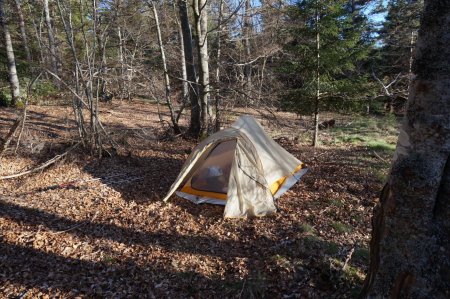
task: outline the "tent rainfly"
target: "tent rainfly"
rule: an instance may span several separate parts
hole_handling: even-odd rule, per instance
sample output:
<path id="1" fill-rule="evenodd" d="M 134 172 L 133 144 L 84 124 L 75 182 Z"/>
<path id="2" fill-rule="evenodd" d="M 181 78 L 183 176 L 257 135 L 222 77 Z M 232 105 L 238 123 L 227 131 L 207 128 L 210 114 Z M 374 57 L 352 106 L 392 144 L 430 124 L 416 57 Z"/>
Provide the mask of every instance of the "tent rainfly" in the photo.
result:
<path id="1" fill-rule="evenodd" d="M 291 187 L 306 173 L 307 169 L 304 164 L 284 149 L 266 134 L 258 122 L 252 116 L 242 116 L 230 127 L 222 130 L 210 136 L 196 146 L 183 166 L 179 175 L 171 187 L 163 201 L 168 200 L 174 192 L 179 196 L 197 203 L 207 203 L 225 205 L 224 217 L 235 218 L 242 218 L 256 216 L 264 216 L 276 212 L 274 200 L 279 197 Z"/>

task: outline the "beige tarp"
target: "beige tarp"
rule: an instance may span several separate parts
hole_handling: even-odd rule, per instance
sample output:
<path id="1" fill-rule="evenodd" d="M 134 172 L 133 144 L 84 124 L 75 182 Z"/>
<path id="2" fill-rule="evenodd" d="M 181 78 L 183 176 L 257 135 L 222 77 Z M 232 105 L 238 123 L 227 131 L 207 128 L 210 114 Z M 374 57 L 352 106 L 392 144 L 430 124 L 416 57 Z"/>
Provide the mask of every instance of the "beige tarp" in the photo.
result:
<path id="1" fill-rule="evenodd" d="M 270 191 L 270 186 L 282 178 L 287 178 L 282 187 L 275 195 L 277 198 L 290 187 L 306 172 L 305 168 L 295 172 L 301 162 L 285 150 L 267 135 L 252 116 L 242 116 L 229 128 L 220 131 L 212 135 L 200 143 L 192 152 L 181 169 L 180 173 L 163 201 L 167 201 L 174 192 L 195 174 L 213 148 L 218 144 L 228 140 L 236 140 L 236 147 L 231 163 L 231 169 L 229 177 L 224 215 L 226 217 L 236 218 L 268 215 L 275 212 L 274 196 Z"/>

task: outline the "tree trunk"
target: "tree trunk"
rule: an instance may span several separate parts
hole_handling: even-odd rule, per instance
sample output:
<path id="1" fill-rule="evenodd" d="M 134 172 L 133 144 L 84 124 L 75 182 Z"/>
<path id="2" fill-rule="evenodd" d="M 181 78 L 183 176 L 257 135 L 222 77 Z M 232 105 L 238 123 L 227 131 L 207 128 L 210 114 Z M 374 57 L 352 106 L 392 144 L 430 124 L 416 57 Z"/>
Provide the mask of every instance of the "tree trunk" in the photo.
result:
<path id="1" fill-rule="evenodd" d="M 49 43 L 50 55 L 52 70 L 54 73 L 59 75 L 58 72 L 58 65 L 56 53 L 55 39 L 53 33 L 50 15 L 49 6 L 49 0 L 44 0 L 45 24 L 46 22 Z"/>
<path id="2" fill-rule="evenodd" d="M 245 83 L 248 89 L 250 89 L 252 84 L 251 75 L 252 64 L 248 63 L 251 59 L 251 54 L 250 35 L 252 30 L 251 19 L 251 4 L 250 0 L 245 0 L 245 11 L 243 19 L 243 34 L 245 51 L 245 55 L 244 55 L 246 63 L 244 66 L 244 73 Z"/>
<path id="3" fill-rule="evenodd" d="M 177 25 L 180 44 L 180 57 L 182 72 L 182 80 L 183 78 L 182 87 L 183 93 L 182 100 L 183 106 L 184 108 L 185 104 L 189 97 L 189 84 L 187 76 L 186 62 L 185 55 L 184 43 L 183 32 L 181 24 L 179 19 L 175 14 L 175 20 Z M 174 11 L 176 11 L 176 6 L 175 1 L 172 3 Z M 181 115 L 181 110 L 180 108 L 180 113 L 177 115 Z"/>
<path id="4" fill-rule="evenodd" d="M 0 0 L 0 20 L 3 31 L 5 42 L 5 47 L 8 64 L 8 79 L 10 84 L 11 96 L 11 105 L 15 106 L 20 99 L 20 87 L 16 67 L 14 52 L 10 34 L 8 26 L 6 19 L 4 15 L 4 4 L 3 0 Z"/>
<path id="5" fill-rule="evenodd" d="M 412 67 L 414 59 L 414 55 L 415 37 L 416 31 L 412 30 L 411 32 L 410 45 L 410 55 L 409 60 L 408 79 L 408 94 L 411 88 L 412 76 L 413 76 L 412 71 Z"/>
<path id="6" fill-rule="evenodd" d="M 209 69 L 209 61 L 207 37 L 207 27 L 208 23 L 207 16 L 207 0 L 193 0 L 194 15 L 196 27 L 197 37 L 199 72 L 200 94 L 200 114 L 201 124 L 199 137 L 206 137 L 208 130 L 208 106 L 210 94 Z"/>
<path id="7" fill-rule="evenodd" d="M 450 31 L 450 0 L 437 1 L 427 0 L 425 4 L 425 9 L 419 34 L 413 68 L 414 78 L 411 85 L 406 116 L 401 129 L 388 181 L 380 198 L 380 203 L 374 211 L 372 238 L 370 245 L 370 268 L 363 287 L 362 297 L 375 298 L 450 298 L 450 292 L 450 149 L 450 46 Z"/>
<path id="8" fill-rule="evenodd" d="M 220 130 L 221 122 L 220 91 L 219 93 L 220 87 L 220 70 L 221 48 L 221 36 L 223 27 L 222 24 L 223 12 L 223 8 L 224 0 L 220 0 L 218 20 L 217 40 L 217 44 L 216 67 L 215 76 L 216 81 L 215 102 L 215 130 L 216 132 Z"/>
<path id="9" fill-rule="evenodd" d="M 316 31 L 317 29 L 316 38 L 317 59 L 316 74 L 316 95 L 314 111 L 314 126 L 313 141 L 312 145 L 317 148 L 318 143 L 319 121 L 319 114 L 320 92 L 320 43 L 319 20 L 319 12 L 317 7 L 316 14 Z"/>
<path id="10" fill-rule="evenodd" d="M 25 25 L 23 13 L 21 4 L 20 0 L 15 0 L 16 7 L 19 20 L 19 25 L 21 33 L 21 37 L 26 56 L 28 63 L 32 61 L 30 49 L 29 48 L 27 35 Z"/>
<path id="11" fill-rule="evenodd" d="M 38 46 L 40 63 L 43 65 L 45 65 L 45 57 L 43 47 L 44 49 L 43 44 L 39 30 L 39 26 L 36 23 L 35 17 L 32 13 L 32 9 L 30 4 L 31 3 L 27 2 L 27 6 L 29 18 L 31 21 L 33 25 L 34 32 L 36 41 L 37 41 Z M 48 74 L 46 73 L 43 75 L 47 78 Z"/>
<path id="12" fill-rule="evenodd" d="M 199 92 L 197 82 L 194 60 L 192 35 L 187 12 L 186 0 L 178 0 L 179 14 L 183 37 L 183 43 L 184 45 L 187 79 L 189 82 L 189 97 L 191 105 L 191 114 L 189 132 L 194 136 L 198 136 L 200 132 L 201 122 L 200 113 L 199 96 Z"/>
<path id="13" fill-rule="evenodd" d="M 118 53 L 118 58 L 120 66 L 120 73 L 118 81 L 119 81 L 119 89 L 120 99 L 123 100 L 124 85 L 124 78 L 125 68 L 124 64 L 123 45 L 122 30 L 120 26 L 119 25 L 117 29 L 119 42 Z"/>
<path id="14" fill-rule="evenodd" d="M 163 66 L 164 76 L 165 88 L 165 92 L 166 102 L 168 106 L 173 128 L 175 133 L 177 134 L 181 133 L 181 131 L 176 120 L 175 114 L 173 108 L 170 96 L 171 89 L 170 88 L 170 81 L 167 66 L 164 48 L 163 45 L 159 20 L 154 1 L 151 5 L 156 25 L 158 40 Z"/>

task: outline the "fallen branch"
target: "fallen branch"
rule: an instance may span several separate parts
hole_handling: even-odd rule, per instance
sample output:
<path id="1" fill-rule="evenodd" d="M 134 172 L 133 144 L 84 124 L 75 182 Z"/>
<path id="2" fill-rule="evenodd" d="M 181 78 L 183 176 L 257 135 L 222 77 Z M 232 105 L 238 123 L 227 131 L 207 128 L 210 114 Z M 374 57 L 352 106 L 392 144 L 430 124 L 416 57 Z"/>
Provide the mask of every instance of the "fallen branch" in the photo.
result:
<path id="1" fill-rule="evenodd" d="M 71 147 L 65 152 L 63 154 L 57 155 L 51 159 L 47 161 L 41 165 L 33 169 L 28 170 L 24 172 L 11 175 L 4 176 L 0 176 L 0 180 L 2 180 L 16 178 L 37 172 L 44 169 L 58 161 L 62 159 L 63 158 L 80 144 L 80 142 Z"/>
<path id="2" fill-rule="evenodd" d="M 347 267 L 348 263 L 349 262 L 351 258 L 355 248 L 354 247 L 350 250 L 349 254 L 348 254 L 343 266 L 341 270 L 344 271 L 345 271 L 346 267 Z"/>
<path id="3" fill-rule="evenodd" d="M 87 224 L 93 222 L 98 215 L 100 213 L 97 211 L 93 217 L 92 217 L 90 221 L 86 221 L 77 225 L 74 226 L 68 229 L 51 233 L 53 235 L 64 233 L 75 229 Z"/>
<path id="4" fill-rule="evenodd" d="M 384 159 L 375 151 L 373 151 L 373 152 L 377 158 L 379 158 L 382 162 L 387 163 L 389 163 Z"/>

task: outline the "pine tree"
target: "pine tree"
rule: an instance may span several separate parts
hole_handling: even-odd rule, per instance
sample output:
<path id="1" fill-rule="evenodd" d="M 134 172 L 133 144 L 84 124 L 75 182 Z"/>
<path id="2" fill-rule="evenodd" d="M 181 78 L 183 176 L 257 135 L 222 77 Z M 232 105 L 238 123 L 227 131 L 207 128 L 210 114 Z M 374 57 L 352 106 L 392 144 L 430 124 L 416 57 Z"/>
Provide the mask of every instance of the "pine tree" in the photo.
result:
<path id="1" fill-rule="evenodd" d="M 394 84 L 392 84 L 392 97 L 398 97 L 407 98 L 410 79 L 411 68 L 413 61 L 414 51 L 420 20 L 421 12 L 423 8 L 423 0 L 389 0 L 387 7 L 387 15 L 385 20 L 379 33 L 379 41 L 381 45 L 380 51 L 380 60 L 375 71 L 385 84 L 392 82 L 397 78 Z"/>
<path id="2" fill-rule="evenodd" d="M 317 138 L 318 116 L 319 111 L 353 110 L 365 98 L 369 83 L 367 73 L 362 67 L 364 61 L 366 61 L 373 44 L 368 31 L 368 23 L 366 18 L 357 7 L 348 1 L 314 0 L 303 0 L 290 8 L 289 16 L 293 25 L 289 32 L 290 40 L 286 49 L 291 57 L 281 71 L 288 74 L 289 91 L 283 95 L 282 104 L 285 109 L 292 110 L 300 114 L 315 114 L 315 127 L 314 144 Z"/>

